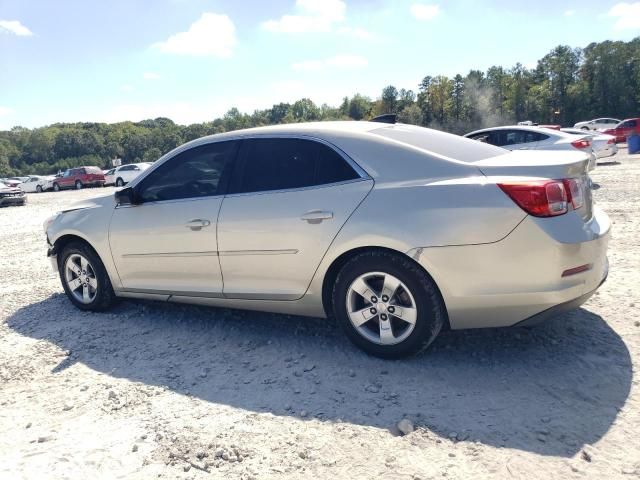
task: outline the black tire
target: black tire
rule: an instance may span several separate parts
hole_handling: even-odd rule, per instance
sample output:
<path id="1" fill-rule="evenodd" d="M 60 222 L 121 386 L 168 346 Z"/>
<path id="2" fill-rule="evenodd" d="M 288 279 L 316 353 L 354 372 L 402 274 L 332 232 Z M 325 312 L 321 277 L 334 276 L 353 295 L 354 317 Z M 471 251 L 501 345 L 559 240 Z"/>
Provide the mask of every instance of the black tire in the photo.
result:
<path id="1" fill-rule="evenodd" d="M 343 266 L 336 279 L 332 294 L 333 314 L 351 341 L 357 346 L 371 355 L 383 358 L 398 358 L 415 354 L 427 348 L 438 335 L 446 321 L 446 309 L 439 291 L 432 278 L 410 259 L 399 254 L 381 251 L 371 251 L 359 254 L 350 260 Z M 393 275 L 409 288 L 414 299 L 418 313 L 414 329 L 407 338 L 399 343 L 391 345 L 384 345 L 373 342 L 361 335 L 351 322 L 346 305 L 349 288 L 356 278 L 369 272 L 380 272 Z"/>
<path id="2" fill-rule="evenodd" d="M 124 182 L 122 178 L 118 178 L 116 181 L 116 187 L 120 187 L 124 186 Z"/>
<path id="3" fill-rule="evenodd" d="M 36 188 L 36 192 L 38 193 L 42 193 L 43 191 L 43 189 L 41 185 L 37 185 Z"/>
<path id="4" fill-rule="evenodd" d="M 83 188 L 83 185 L 81 181 L 79 180 L 78 180 L 75 182 L 75 186 L 76 190 L 79 190 Z"/>
<path id="5" fill-rule="evenodd" d="M 60 191 L 60 187 L 58 183 L 54 183 L 53 186 L 53 190 L 56 192 Z"/>
<path id="6" fill-rule="evenodd" d="M 580 128 L 582 129 L 580 130 L 583 130 L 588 131 L 589 129 L 588 127 L 584 126 Z"/>
<path id="7" fill-rule="evenodd" d="M 101 260 L 97 254 L 88 244 L 81 242 L 71 242 L 65 246 L 57 256 L 58 269 L 61 282 L 67 296 L 74 305 L 81 310 L 98 311 L 103 311 L 107 309 L 114 303 L 116 298 L 108 275 L 104 266 Z M 97 282 L 97 286 L 95 298 L 89 303 L 83 303 L 77 300 L 71 291 L 65 278 L 64 267 L 68 257 L 74 254 L 79 254 L 85 257 L 89 262 L 94 271 Z"/>

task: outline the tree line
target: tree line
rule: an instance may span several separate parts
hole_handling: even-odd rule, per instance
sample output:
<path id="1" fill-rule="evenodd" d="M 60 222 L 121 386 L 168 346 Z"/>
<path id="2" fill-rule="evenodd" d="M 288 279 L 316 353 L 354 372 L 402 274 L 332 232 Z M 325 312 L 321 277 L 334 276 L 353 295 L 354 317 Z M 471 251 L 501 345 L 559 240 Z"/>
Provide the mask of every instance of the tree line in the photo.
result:
<path id="1" fill-rule="evenodd" d="M 282 123 L 333 120 L 361 120 L 387 113 L 396 113 L 400 122 L 420 125 L 460 134 L 479 128 L 530 120 L 539 123 L 571 125 L 578 121 L 601 117 L 627 118 L 640 115 L 640 36 L 628 42 L 610 41 L 590 44 L 583 49 L 559 45 L 538 61 L 535 68 L 527 68 L 519 63 L 512 67 L 493 66 L 486 71 L 472 70 L 465 75 L 445 76 L 425 76 L 414 91 L 389 85 L 383 89 L 379 98 L 375 99 L 359 94 L 344 98 L 340 106 L 318 105 L 306 97 L 293 103 L 282 103 L 248 114 L 232 108 L 223 117 L 207 122 L 183 126 L 163 117 L 139 122 L 103 123 L 60 123 L 40 128 L 29 129 L 18 126 L 0 133 L 0 177 L 23 174 L 46 174 L 80 165 L 95 165 L 106 168 L 114 157 L 119 157 L 125 163 L 155 160 L 165 153 L 187 141 L 207 135 L 244 128 Z"/>

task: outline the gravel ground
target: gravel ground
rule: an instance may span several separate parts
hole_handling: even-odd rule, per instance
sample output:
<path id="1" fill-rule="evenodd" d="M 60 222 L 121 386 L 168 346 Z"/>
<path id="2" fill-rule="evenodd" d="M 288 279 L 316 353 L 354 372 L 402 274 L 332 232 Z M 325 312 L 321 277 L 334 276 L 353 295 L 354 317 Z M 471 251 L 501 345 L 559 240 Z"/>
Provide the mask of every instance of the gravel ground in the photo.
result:
<path id="1" fill-rule="evenodd" d="M 49 269 L 41 224 L 46 217 L 70 202 L 112 191 L 95 189 L 30 195 L 28 206 L 0 209 L 0 478 L 220 478 L 239 479 L 360 478 L 395 479 L 542 478 L 640 478 L 640 386 L 634 372 L 640 365 L 640 156 L 630 157 L 624 151 L 592 174 L 601 187 L 594 195 L 613 220 L 609 280 L 583 308 L 533 328 L 443 333 L 426 354 L 403 361 L 385 361 L 368 357 L 350 345 L 331 321 L 136 301 L 122 301 L 109 313 L 94 314 L 77 311 L 64 296 L 57 276 Z M 408 419 L 414 430 L 403 437 L 398 431 L 398 421 Z"/>

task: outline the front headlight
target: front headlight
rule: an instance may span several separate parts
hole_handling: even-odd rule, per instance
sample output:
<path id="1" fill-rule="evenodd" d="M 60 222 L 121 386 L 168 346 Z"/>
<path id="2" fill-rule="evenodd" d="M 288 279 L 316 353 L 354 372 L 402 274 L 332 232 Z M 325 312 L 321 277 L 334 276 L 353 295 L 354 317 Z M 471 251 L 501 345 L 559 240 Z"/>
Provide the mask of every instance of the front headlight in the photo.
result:
<path id="1" fill-rule="evenodd" d="M 47 233 L 48 229 L 55 220 L 61 213 L 62 212 L 58 212 L 56 213 L 45 220 L 43 224 L 43 228 L 45 233 Z"/>

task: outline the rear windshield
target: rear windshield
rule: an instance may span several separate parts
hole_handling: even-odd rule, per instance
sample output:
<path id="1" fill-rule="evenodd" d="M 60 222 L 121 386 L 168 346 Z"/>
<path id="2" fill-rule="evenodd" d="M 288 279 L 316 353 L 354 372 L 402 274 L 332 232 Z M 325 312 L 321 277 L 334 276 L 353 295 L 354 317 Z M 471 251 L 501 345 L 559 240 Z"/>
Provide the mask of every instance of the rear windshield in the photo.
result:
<path id="1" fill-rule="evenodd" d="M 439 131 L 415 126 L 399 124 L 372 130 L 372 133 L 388 138 L 443 156 L 456 160 L 471 163 L 508 153 L 508 150 L 478 141 Z"/>
<path id="2" fill-rule="evenodd" d="M 85 169 L 86 173 L 95 174 L 101 174 L 103 173 L 102 170 L 97 167 L 85 167 Z"/>

